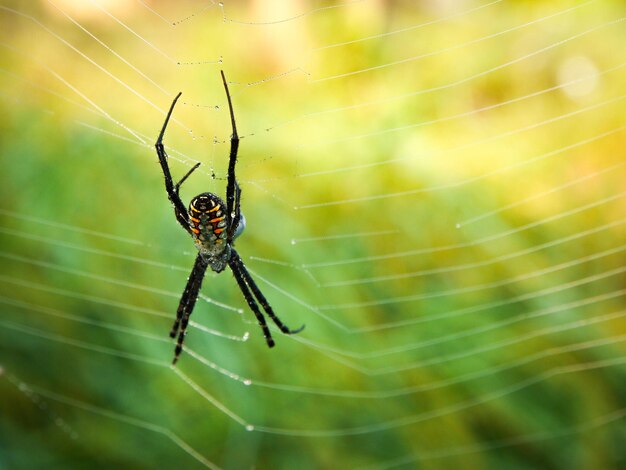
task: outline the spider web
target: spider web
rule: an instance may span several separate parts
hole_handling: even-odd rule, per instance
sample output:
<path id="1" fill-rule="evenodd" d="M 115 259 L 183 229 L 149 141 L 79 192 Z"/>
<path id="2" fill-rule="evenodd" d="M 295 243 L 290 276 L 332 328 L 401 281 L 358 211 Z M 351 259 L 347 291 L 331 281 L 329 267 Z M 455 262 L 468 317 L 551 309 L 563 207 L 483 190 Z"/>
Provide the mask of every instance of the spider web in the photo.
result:
<path id="1" fill-rule="evenodd" d="M 202 466 L 213 468 L 414 468 L 510 466 L 562 468 L 582 461 L 591 468 L 618 467 L 624 458 L 624 314 L 624 153 L 625 9 L 619 1 L 510 2 L 501 1 L 347 2 L 69 1 L 12 2 L 0 2 L 0 63 L 4 197 L 0 207 L 1 311 L 2 460 L 7 466 L 68 465 L 89 461 L 129 467 Z M 207 274 L 178 366 L 170 367 L 174 347 L 167 334 L 196 253 L 169 208 L 153 144 L 174 94 L 184 92 L 164 138 L 175 180 L 197 162 L 203 164 L 182 189 L 183 201 L 204 190 L 224 194 L 230 126 L 219 70 L 227 72 L 242 141 L 237 168 L 248 229 L 237 243 L 238 250 L 279 317 L 292 328 L 307 324 L 301 335 L 285 336 L 273 329 L 277 347 L 269 350 L 231 275 Z"/>

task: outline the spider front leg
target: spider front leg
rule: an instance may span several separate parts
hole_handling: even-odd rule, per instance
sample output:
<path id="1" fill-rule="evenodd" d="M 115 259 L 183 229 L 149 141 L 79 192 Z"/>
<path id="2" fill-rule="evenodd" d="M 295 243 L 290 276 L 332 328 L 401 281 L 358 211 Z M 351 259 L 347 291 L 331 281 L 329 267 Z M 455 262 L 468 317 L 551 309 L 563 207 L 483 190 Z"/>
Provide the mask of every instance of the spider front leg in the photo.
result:
<path id="1" fill-rule="evenodd" d="M 167 160 L 168 156 L 163 145 L 163 137 L 174 108 L 182 93 L 178 93 L 172 103 L 167 115 L 161 131 L 158 137 L 155 145 L 160 164 L 164 174 L 166 191 L 169 199 L 173 205 L 176 218 L 180 225 L 189 233 L 191 232 L 188 221 L 187 211 L 178 193 L 179 187 L 190 174 L 196 169 L 198 165 L 191 169 L 175 187 L 174 185 Z"/>
<path id="2" fill-rule="evenodd" d="M 250 307 L 255 314 L 263 330 L 268 346 L 273 347 L 274 343 L 266 323 L 265 319 L 261 313 L 256 302 L 251 294 L 251 291 L 261 305 L 263 309 L 272 320 L 278 327 L 282 333 L 291 335 L 299 333 L 304 329 L 304 325 L 297 329 L 293 330 L 289 329 L 275 314 L 273 310 L 249 273 L 238 253 L 233 247 L 231 254 L 231 259 L 229 264 L 242 291 Z"/>
<path id="3" fill-rule="evenodd" d="M 235 278 L 244 297 L 250 308 L 256 316 L 257 320 L 263 331 L 268 347 L 272 348 L 275 344 L 265 319 L 258 306 L 245 281 L 239 265 L 233 257 L 229 263 L 229 264 Z"/>
<path id="4" fill-rule="evenodd" d="M 197 254 L 195 263 L 180 301 L 177 311 L 177 316 L 169 336 L 174 338 L 178 332 L 177 344 L 175 348 L 175 355 L 173 361 L 175 365 L 182 351 L 183 344 L 189 319 L 195 305 L 202 283 L 209 262 L 201 254 Z"/>

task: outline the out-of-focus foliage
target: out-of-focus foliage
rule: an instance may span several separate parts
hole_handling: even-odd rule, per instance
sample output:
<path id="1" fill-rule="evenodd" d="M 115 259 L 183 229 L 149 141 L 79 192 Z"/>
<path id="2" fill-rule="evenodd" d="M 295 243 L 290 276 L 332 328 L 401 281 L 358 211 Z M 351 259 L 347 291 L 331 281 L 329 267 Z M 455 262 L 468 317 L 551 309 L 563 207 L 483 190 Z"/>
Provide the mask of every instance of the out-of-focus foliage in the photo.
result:
<path id="1" fill-rule="evenodd" d="M 228 468 L 345 468 L 394 465 L 427 468 L 615 468 L 624 463 L 624 250 L 624 158 L 625 8 L 621 1 L 479 2 L 474 1 L 356 2 L 333 8 L 327 2 L 226 1 L 224 6 L 198 1 L 1 1 L 0 6 L 0 152 L 3 161 L 0 215 L 0 464 L 8 468 L 67 467 L 189 468 L 200 464 L 178 439 L 218 466 Z M 165 139 L 175 179 L 181 177 L 196 160 L 204 164 L 182 189 L 184 201 L 205 190 L 224 194 L 230 127 L 218 71 L 227 72 L 242 140 L 238 169 L 248 227 L 236 245 L 279 316 L 293 328 L 306 323 L 305 332 L 291 339 L 276 333 L 277 347 L 269 351 L 230 274 L 207 275 L 186 343 L 190 349 L 175 370 L 169 367 L 174 348 L 167 335 L 195 255 L 192 242 L 175 222 L 152 145 L 174 94 L 184 92 Z M 237 341 L 205 332 L 197 326 L 240 337 L 249 332 L 249 341 Z"/>

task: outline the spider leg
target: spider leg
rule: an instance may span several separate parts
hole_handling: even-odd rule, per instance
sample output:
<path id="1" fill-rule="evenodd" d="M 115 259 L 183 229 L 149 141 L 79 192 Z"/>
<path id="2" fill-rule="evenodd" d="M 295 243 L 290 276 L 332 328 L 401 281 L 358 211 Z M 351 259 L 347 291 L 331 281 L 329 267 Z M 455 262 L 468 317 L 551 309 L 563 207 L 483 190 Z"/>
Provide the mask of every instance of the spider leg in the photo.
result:
<path id="1" fill-rule="evenodd" d="M 250 308 L 254 313 L 263 331 L 268 347 L 272 348 L 275 344 L 268 327 L 266 321 L 257 304 L 244 279 L 240 266 L 237 261 L 238 257 L 232 257 L 229 263 L 230 267 L 242 293 Z"/>
<path id="2" fill-rule="evenodd" d="M 198 162 L 187 172 L 175 186 L 174 189 L 175 193 L 178 195 L 180 187 L 185 181 L 201 164 L 202 163 Z"/>
<path id="3" fill-rule="evenodd" d="M 223 71 L 220 71 L 228 102 L 231 121 L 232 131 L 229 158 L 228 177 L 226 193 L 227 217 L 227 240 L 229 244 L 232 242 L 233 234 L 235 233 L 239 219 L 239 197 L 241 192 L 238 184 L 236 180 L 235 169 L 239 144 L 239 137 L 237 131 L 231 97 L 229 91 L 227 82 Z"/>
<path id="4" fill-rule="evenodd" d="M 240 207 L 241 189 L 238 183 L 235 181 L 235 196 L 234 215 L 232 223 L 227 227 L 227 244 L 232 245 L 235 234 L 240 223 L 241 217 Z"/>
<path id="5" fill-rule="evenodd" d="M 200 254 L 198 254 L 193 268 L 182 297 L 177 312 L 177 316 L 169 336 L 174 337 L 179 333 L 174 356 L 173 363 L 175 365 L 182 351 L 183 344 L 189 319 L 195 305 L 202 283 L 209 262 Z"/>
<path id="6" fill-rule="evenodd" d="M 252 292 L 267 314 L 283 333 L 291 335 L 299 333 L 304 329 L 305 325 L 302 326 L 294 330 L 289 329 L 276 315 L 266 299 L 248 271 L 238 253 L 232 248 L 232 255 L 233 264 L 236 264 L 245 282 L 249 287 Z"/>
<path id="7" fill-rule="evenodd" d="M 168 112 L 164 123 L 155 145 L 160 164 L 164 174 L 166 191 L 169 199 L 174 207 L 175 215 L 178 222 L 187 232 L 192 233 L 188 223 L 188 216 L 186 208 L 178 194 L 178 189 L 183 182 L 195 168 L 192 169 L 181 181 L 175 188 L 167 161 L 168 157 L 163 145 L 163 137 L 175 105 L 182 93 L 179 93 L 174 99 Z"/>
<path id="8" fill-rule="evenodd" d="M 193 284 L 193 271 L 188 279 L 187 284 L 183 293 L 181 297 L 177 311 L 177 315 L 171 330 L 170 335 L 171 338 L 175 338 L 178 331 L 180 327 L 180 323 L 184 313 L 187 305 L 189 301 L 189 293 L 191 288 Z"/>

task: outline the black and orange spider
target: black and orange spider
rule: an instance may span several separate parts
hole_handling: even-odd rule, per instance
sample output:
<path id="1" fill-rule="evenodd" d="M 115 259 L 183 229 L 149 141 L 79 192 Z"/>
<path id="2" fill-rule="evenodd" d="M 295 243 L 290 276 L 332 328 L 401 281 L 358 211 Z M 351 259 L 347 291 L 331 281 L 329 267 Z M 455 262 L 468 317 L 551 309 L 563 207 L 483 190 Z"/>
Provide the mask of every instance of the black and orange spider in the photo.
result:
<path id="1" fill-rule="evenodd" d="M 178 94 L 172 103 L 155 146 L 164 175 L 167 195 L 173 206 L 177 221 L 193 238 L 199 252 L 178 307 L 176 318 L 170 333 L 171 338 L 178 337 L 173 363 L 176 363 L 181 352 L 189 319 L 197 299 L 206 270 L 210 266 L 213 271 L 219 273 L 229 266 L 249 306 L 254 313 L 263 331 L 267 343 L 270 348 L 275 344 L 265 319 L 258 306 L 257 302 L 285 335 L 299 333 L 305 326 L 291 331 L 276 315 L 249 273 L 233 245 L 234 241 L 245 229 L 245 219 L 240 210 L 241 190 L 235 176 L 235 171 L 239 142 L 231 98 L 224 72 L 220 71 L 228 102 L 232 128 L 225 205 L 221 198 L 215 194 L 207 192 L 195 196 L 191 201 L 187 212 L 179 194 L 179 190 L 184 181 L 200 166 L 199 162 L 186 173 L 178 183 L 174 185 L 167 161 L 168 157 L 162 142 L 167 125 L 176 103 L 182 93 Z"/>

